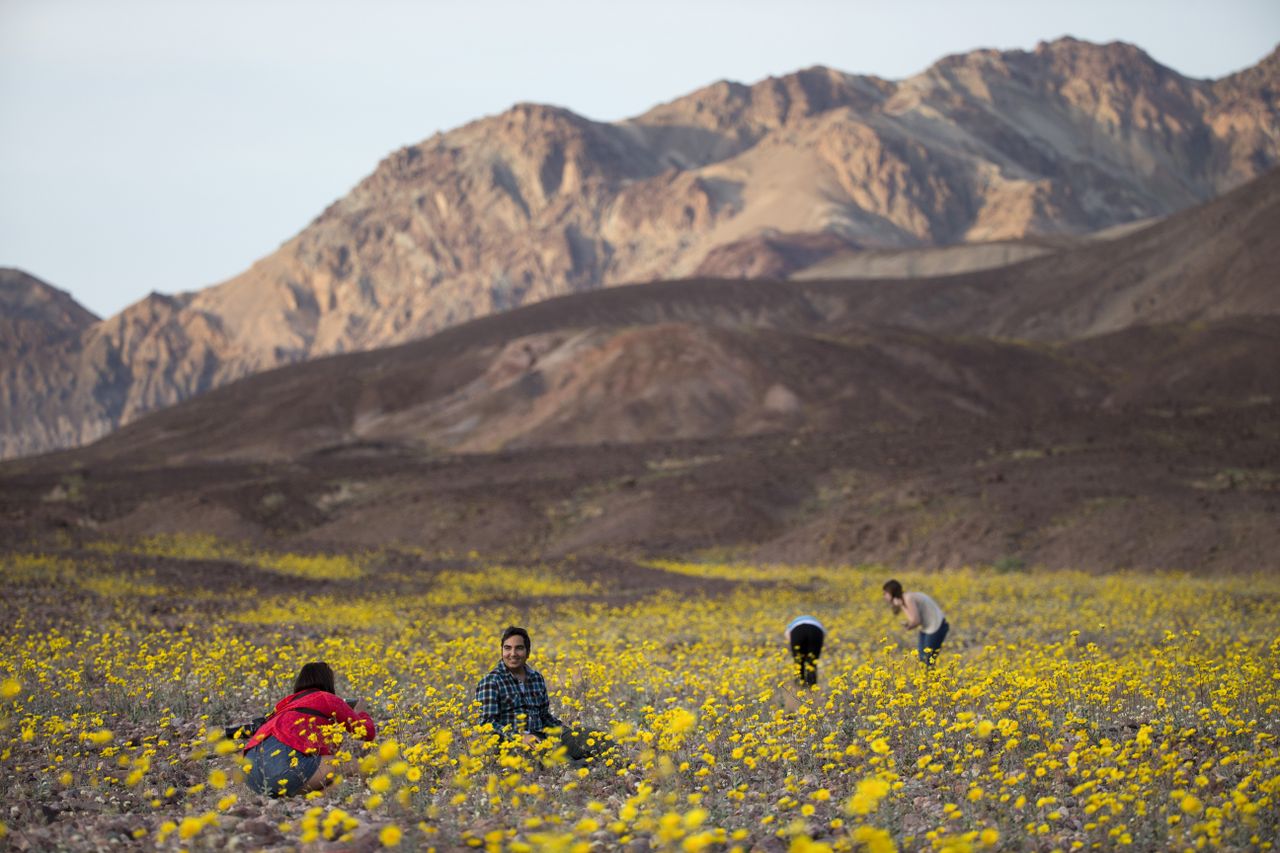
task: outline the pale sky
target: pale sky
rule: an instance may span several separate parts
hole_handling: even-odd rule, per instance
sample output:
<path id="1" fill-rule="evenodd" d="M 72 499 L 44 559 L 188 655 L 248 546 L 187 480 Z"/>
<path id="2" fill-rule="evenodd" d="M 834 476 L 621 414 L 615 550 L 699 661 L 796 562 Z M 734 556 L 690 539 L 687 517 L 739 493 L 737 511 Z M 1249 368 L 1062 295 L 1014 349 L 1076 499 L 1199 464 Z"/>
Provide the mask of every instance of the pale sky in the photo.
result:
<path id="1" fill-rule="evenodd" d="M 557 104 L 598 121 L 623 119 L 722 78 L 748 83 L 818 64 L 898 80 L 918 73 L 943 56 L 982 47 L 1025 49 L 1066 34 L 1094 42 L 1127 41 L 1189 78 L 1217 78 L 1256 63 L 1280 43 L 1279 0 L 892 0 L 550 0 L 363 0 L 0 0 L 0 266 L 17 266 L 65 291 L 100 316 L 109 316 L 152 291 L 171 293 L 199 289 L 230 278 L 279 246 L 370 172 L 391 151 L 523 101 Z"/>

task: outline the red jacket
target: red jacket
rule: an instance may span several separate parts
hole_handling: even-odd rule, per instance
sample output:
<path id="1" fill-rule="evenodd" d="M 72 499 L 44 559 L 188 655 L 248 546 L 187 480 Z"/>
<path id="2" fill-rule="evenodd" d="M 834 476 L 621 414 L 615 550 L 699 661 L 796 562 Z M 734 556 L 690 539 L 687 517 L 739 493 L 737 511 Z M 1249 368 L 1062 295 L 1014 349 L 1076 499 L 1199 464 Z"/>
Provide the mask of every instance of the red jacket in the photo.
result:
<path id="1" fill-rule="evenodd" d="M 341 726 L 366 741 L 372 741 L 376 734 L 376 726 L 367 712 L 356 712 L 342 699 L 334 694 L 319 690 L 309 690 L 293 694 L 280 701 L 271 715 L 249 740 L 245 748 L 246 752 L 259 744 L 269 736 L 273 736 L 290 748 L 306 754 L 333 755 L 335 746 L 326 735 L 325 728 L 332 734 L 335 726 Z M 299 708 L 311 709 L 302 712 Z"/>

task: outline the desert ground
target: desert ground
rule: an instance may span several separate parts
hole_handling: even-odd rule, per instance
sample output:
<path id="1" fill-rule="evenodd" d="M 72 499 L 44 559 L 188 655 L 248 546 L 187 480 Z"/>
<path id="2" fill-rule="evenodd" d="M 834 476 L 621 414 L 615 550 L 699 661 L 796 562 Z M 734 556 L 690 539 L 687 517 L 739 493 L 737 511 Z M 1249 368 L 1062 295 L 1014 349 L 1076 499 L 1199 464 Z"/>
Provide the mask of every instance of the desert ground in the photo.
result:
<path id="1" fill-rule="evenodd" d="M 529 560 L 415 548 L 277 549 L 204 535 L 83 538 L 64 533 L 30 549 L 9 548 L 0 559 L 6 632 L 0 646 L 0 785 L 4 850 L 323 850 L 429 849 L 544 850 L 698 850 L 1267 849 L 1278 833 L 1280 678 L 1280 583 L 1274 573 L 1109 572 L 981 567 L 927 573 L 880 566 L 590 557 Z M 240 742 L 225 740 L 222 728 L 261 714 L 286 693 L 300 664 L 315 658 L 334 665 L 340 695 L 365 698 L 379 729 L 372 743 L 344 739 L 345 775 L 326 792 L 290 800 L 262 798 L 244 785 Z M 526 625 L 559 716 L 609 739 L 613 750 L 585 762 L 504 744 L 475 722 L 474 683 L 497 662 L 498 635 L 506 624 Z M 937 598 L 953 628 L 932 671 L 916 661 L 913 633 L 902 629 L 879 597 L 889 573 Z M 816 689 L 799 688 L 781 630 L 791 616 L 816 615 L 829 628 Z"/>

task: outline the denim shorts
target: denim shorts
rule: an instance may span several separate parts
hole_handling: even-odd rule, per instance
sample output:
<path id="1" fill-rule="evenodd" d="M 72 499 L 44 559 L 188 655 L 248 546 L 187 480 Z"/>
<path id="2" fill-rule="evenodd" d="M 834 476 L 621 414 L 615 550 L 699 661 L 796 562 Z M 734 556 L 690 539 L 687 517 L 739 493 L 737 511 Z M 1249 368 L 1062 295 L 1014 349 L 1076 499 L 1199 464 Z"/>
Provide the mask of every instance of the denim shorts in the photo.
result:
<path id="1" fill-rule="evenodd" d="M 247 777 L 247 784 L 253 791 L 273 797 L 283 797 L 297 795 L 320 766 L 322 758 L 319 754 L 303 754 L 282 743 L 273 736 L 269 737 L 245 753 L 245 757 L 252 764 Z"/>

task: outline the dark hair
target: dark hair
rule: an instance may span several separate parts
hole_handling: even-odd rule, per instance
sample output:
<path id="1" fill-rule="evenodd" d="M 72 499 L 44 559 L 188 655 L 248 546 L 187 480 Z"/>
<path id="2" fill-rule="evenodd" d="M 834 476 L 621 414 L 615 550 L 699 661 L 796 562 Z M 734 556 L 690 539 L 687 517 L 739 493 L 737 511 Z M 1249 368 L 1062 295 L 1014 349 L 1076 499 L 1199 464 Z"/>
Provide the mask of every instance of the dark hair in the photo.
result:
<path id="1" fill-rule="evenodd" d="M 903 598 L 904 594 L 903 588 L 899 581 L 891 579 L 883 585 L 883 590 L 889 593 L 891 597 L 896 599 Z"/>
<path id="2" fill-rule="evenodd" d="M 505 644 L 505 640 L 512 636 L 518 636 L 523 637 L 527 651 L 531 649 L 531 644 L 528 632 L 524 627 L 510 626 L 504 630 L 500 641 Z"/>
<path id="3" fill-rule="evenodd" d="M 334 674 L 331 668 L 325 661 L 307 662 L 302 668 L 295 680 L 293 691 L 295 693 L 309 689 L 313 689 L 336 694 Z"/>

